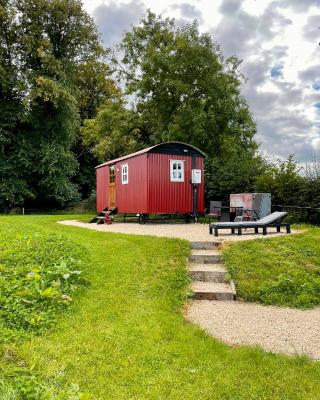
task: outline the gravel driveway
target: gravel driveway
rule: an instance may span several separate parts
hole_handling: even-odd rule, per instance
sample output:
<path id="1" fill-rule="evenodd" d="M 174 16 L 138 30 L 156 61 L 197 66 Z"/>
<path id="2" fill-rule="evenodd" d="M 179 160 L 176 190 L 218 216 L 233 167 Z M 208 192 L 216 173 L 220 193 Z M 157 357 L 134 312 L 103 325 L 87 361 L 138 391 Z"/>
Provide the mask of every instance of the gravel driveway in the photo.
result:
<path id="1" fill-rule="evenodd" d="M 286 235 L 286 233 L 277 234 L 277 233 L 270 231 L 266 237 L 261 234 L 256 235 L 252 229 L 243 230 L 243 234 L 241 236 L 235 235 L 230 235 L 229 230 L 224 230 L 217 238 L 213 235 L 209 235 L 209 228 L 207 224 L 195 223 L 188 224 L 184 223 L 149 223 L 145 224 L 116 222 L 110 225 L 103 224 L 99 225 L 92 223 L 86 223 L 75 220 L 67 220 L 63 221 L 59 221 L 60 224 L 81 227 L 98 231 L 129 234 L 146 235 L 165 237 L 179 238 L 191 241 L 232 241 L 247 240 L 261 238 L 269 238 L 281 235 Z"/>

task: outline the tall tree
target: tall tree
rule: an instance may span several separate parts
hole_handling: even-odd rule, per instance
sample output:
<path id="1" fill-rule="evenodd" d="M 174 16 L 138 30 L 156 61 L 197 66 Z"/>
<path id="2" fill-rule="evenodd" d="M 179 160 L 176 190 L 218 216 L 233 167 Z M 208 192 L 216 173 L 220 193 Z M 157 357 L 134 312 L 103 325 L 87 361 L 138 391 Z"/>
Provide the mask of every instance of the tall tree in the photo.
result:
<path id="1" fill-rule="evenodd" d="M 33 177 L 33 183 L 36 187 L 39 199 L 56 201 L 60 204 L 77 199 L 77 187 L 70 180 L 75 174 L 78 164 L 72 151 L 80 126 L 79 109 L 78 100 L 81 96 L 75 77 L 82 65 L 91 63 L 102 55 L 104 51 L 100 44 L 96 28 L 92 20 L 84 10 L 80 1 L 76 0 L 19 0 L 16 4 L 19 15 L 19 31 L 21 38 L 22 70 L 30 89 L 29 95 L 31 139 L 39 141 L 38 152 L 34 155 L 37 167 Z"/>
<path id="2" fill-rule="evenodd" d="M 132 110 L 127 108 L 123 97 L 120 96 L 116 99 L 112 99 L 105 104 L 94 119 L 86 121 L 82 130 L 83 140 L 86 145 L 90 148 L 95 157 L 101 162 L 107 159 L 112 159 L 135 151 L 142 148 L 145 144 L 144 132 L 139 127 L 140 122 L 137 113 Z"/>
<path id="3" fill-rule="evenodd" d="M 34 196 L 27 182 L 28 169 L 31 163 L 26 155 L 25 148 L 25 141 L 20 131 L 24 117 L 23 97 L 22 96 L 25 86 L 19 72 L 18 41 L 19 37 L 17 32 L 16 11 L 9 0 L 0 0 L 0 116 L 0 209 L 9 208 L 17 204 L 21 203 L 26 196 L 30 197 Z M 23 175 L 21 169 L 26 172 Z"/>
<path id="4" fill-rule="evenodd" d="M 77 157 L 81 120 L 93 116 L 98 106 L 117 91 L 110 78 L 111 71 L 101 61 L 105 53 L 93 21 L 85 11 L 80 0 L 0 0 L 0 110 L 4 117 L 0 123 L 0 172 L 1 176 L 0 197 L 0 208 L 9 207 L 30 201 L 63 205 L 67 202 L 78 198 L 77 186 L 72 180 L 78 168 Z"/>
<path id="5" fill-rule="evenodd" d="M 121 63 L 114 59 L 114 66 L 125 83 L 127 96 L 134 102 L 130 117 L 122 120 L 121 115 L 128 115 L 127 111 L 113 104 L 108 104 L 100 112 L 97 118 L 87 123 L 83 131 L 86 140 L 92 144 L 94 152 L 102 159 L 107 159 L 147 145 L 165 141 L 176 140 L 193 144 L 207 153 L 206 168 L 206 192 L 208 196 L 223 198 L 232 190 L 252 189 L 256 176 L 262 163 L 256 155 L 257 145 L 254 139 L 256 127 L 247 104 L 239 92 L 244 79 L 239 70 L 240 61 L 236 57 L 224 58 L 218 45 L 214 42 L 209 34 L 200 34 L 196 23 L 180 28 L 176 27 L 174 20 L 166 19 L 149 12 L 139 24 L 124 35 L 121 47 L 123 58 Z M 229 179 L 235 169 L 241 172 Z M 130 143 L 129 148 L 125 147 L 124 143 Z M 222 180 L 228 176 L 227 182 Z"/>
<path id="6" fill-rule="evenodd" d="M 82 126 L 86 121 L 95 117 L 100 107 L 110 101 L 118 99 L 120 95 L 120 89 L 116 86 L 114 81 L 111 76 L 112 72 L 107 64 L 99 60 L 92 59 L 78 65 L 73 77 L 74 83 L 81 123 Z M 94 152 L 91 151 L 91 145 L 85 141 L 80 133 L 73 147 L 73 150 L 79 164 L 79 168 L 73 180 L 79 186 L 82 197 L 86 198 L 91 194 L 95 187 L 95 172 L 94 167 L 99 162 Z"/>
<path id="7" fill-rule="evenodd" d="M 92 19 L 85 11 L 80 0 L 17 0 L 15 2 L 19 17 L 19 33 L 21 37 L 20 45 L 24 55 L 23 60 L 23 65 L 26 72 L 30 71 L 29 78 L 31 80 L 38 75 L 45 75 L 57 79 L 62 80 L 68 83 L 73 79 L 73 74 L 79 64 L 96 58 L 104 53 L 103 47 L 102 49 L 96 27 Z"/>
<path id="8" fill-rule="evenodd" d="M 218 45 L 214 42 L 209 34 L 200 34 L 196 22 L 179 29 L 175 25 L 174 20 L 158 17 L 149 11 L 140 24 L 124 35 L 121 48 L 124 53 L 123 61 L 124 67 L 120 72 L 126 82 L 127 94 L 136 97 L 136 108 L 143 121 L 145 128 L 150 134 L 151 141 L 178 140 L 185 141 L 201 148 L 212 157 L 244 150 L 254 152 L 257 146 L 253 139 L 256 129 L 247 104 L 240 94 L 240 87 L 243 79 L 238 70 L 240 62 L 236 57 L 224 58 Z"/>

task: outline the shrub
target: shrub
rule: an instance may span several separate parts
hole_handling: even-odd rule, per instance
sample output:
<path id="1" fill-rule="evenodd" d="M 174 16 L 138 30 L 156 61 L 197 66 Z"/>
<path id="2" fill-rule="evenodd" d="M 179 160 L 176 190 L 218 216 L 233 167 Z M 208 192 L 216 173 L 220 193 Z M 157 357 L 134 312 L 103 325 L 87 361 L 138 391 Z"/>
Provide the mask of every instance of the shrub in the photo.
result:
<path id="1" fill-rule="evenodd" d="M 81 273 L 84 250 L 63 235 L 45 230 L 41 231 L 37 225 L 36 232 L 31 225 L 19 225 L 19 230 L 15 225 L 3 223 L 0 235 L 0 378 L 0 400 L 57 400 L 61 399 L 76 400 L 83 400 L 88 399 L 87 395 L 80 392 L 76 385 L 65 392 L 56 395 L 56 390 L 46 384 L 41 384 L 25 362 L 20 358 L 17 344 L 31 335 L 40 333 L 52 326 L 60 312 L 67 309 L 72 302 L 75 294 L 86 282 Z"/>

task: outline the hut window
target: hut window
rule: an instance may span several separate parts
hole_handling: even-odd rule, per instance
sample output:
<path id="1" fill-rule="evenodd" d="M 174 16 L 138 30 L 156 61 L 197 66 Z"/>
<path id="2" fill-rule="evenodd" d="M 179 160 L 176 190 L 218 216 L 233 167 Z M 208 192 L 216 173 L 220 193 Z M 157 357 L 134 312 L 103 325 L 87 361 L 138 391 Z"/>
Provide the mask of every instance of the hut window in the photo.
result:
<path id="1" fill-rule="evenodd" d="M 184 182 L 184 161 L 180 160 L 170 160 L 170 181 L 173 182 Z"/>
<path id="2" fill-rule="evenodd" d="M 110 166 L 109 175 L 109 183 L 115 183 L 115 168 L 113 165 L 111 168 Z"/>
<path id="3" fill-rule="evenodd" d="M 128 164 L 124 164 L 123 166 L 122 164 L 122 184 L 128 184 Z"/>

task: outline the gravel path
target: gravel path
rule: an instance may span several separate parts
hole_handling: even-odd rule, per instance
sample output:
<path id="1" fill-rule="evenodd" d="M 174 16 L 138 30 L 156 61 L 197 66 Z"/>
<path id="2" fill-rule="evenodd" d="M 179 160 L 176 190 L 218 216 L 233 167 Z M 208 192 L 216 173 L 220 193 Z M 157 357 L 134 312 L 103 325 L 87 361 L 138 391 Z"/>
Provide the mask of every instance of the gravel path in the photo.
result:
<path id="1" fill-rule="evenodd" d="M 186 312 L 187 319 L 197 324 L 211 335 L 222 340 L 227 343 L 233 345 L 248 345 L 259 346 L 268 351 L 279 353 L 306 355 L 316 360 L 320 360 L 320 308 L 305 311 L 295 309 L 266 306 L 250 303 L 214 301 L 202 301 L 193 302 Z"/>
<path id="2" fill-rule="evenodd" d="M 261 238 L 270 238 L 279 235 L 270 231 L 267 236 L 263 236 L 262 234 L 256 235 L 253 229 L 248 229 L 243 232 L 242 236 L 234 235 L 230 235 L 230 233 L 227 229 L 216 238 L 212 235 L 209 235 L 209 230 L 208 225 L 199 223 L 195 224 L 175 223 L 168 224 L 162 223 L 148 223 L 144 225 L 141 225 L 137 223 L 114 223 L 110 225 L 102 224 L 101 225 L 86 223 L 75 220 L 58 221 L 61 224 L 75 226 L 99 231 L 108 232 L 129 234 L 148 235 L 166 237 L 179 238 L 191 241 L 232 241 L 247 240 Z M 285 233 L 281 233 L 280 235 L 286 235 Z"/>

